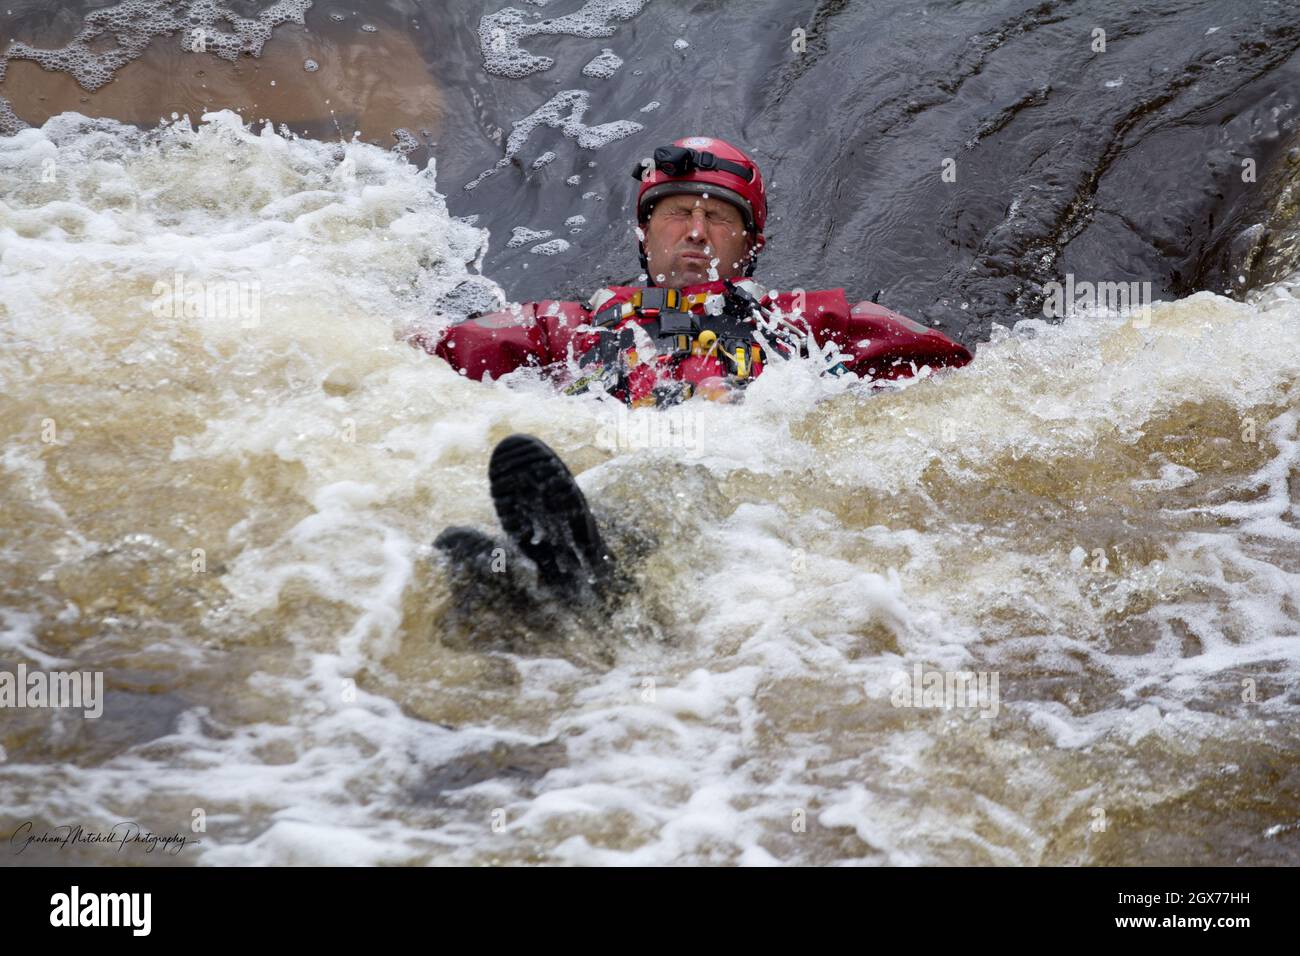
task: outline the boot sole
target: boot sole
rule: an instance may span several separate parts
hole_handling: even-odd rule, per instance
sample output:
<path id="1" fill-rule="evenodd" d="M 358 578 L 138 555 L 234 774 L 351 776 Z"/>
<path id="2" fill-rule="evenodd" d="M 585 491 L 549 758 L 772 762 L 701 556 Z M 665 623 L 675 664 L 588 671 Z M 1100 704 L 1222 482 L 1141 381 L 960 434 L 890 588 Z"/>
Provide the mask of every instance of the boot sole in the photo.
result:
<path id="1" fill-rule="evenodd" d="M 517 434 L 505 438 L 494 448 L 489 467 L 491 492 L 500 524 L 519 549 L 537 565 L 540 579 L 549 586 L 580 587 L 582 583 L 598 584 L 606 578 L 610 563 L 596 523 L 585 498 L 565 463 L 544 443 L 533 436 Z"/>

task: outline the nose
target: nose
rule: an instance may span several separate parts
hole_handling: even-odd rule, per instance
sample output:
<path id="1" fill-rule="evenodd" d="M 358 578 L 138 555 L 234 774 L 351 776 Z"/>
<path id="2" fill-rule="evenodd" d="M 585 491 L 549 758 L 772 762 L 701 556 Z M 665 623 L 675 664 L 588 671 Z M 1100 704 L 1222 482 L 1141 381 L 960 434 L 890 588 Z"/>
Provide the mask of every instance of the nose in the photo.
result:
<path id="1" fill-rule="evenodd" d="M 706 223 L 705 212 L 703 208 L 697 207 L 691 212 L 691 228 L 689 232 L 689 237 L 696 239 L 704 239 Z"/>

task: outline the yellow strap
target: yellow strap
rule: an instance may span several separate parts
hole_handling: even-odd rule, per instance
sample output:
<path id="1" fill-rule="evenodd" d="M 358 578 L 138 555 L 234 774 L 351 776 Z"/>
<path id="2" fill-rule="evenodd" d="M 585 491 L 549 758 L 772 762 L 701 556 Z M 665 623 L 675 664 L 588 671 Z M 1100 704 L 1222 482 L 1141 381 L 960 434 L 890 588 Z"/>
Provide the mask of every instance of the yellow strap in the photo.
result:
<path id="1" fill-rule="evenodd" d="M 682 298 L 679 290 L 669 289 L 666 291 L 666 307 L 673 309 L 680 309 L 682 302 Z M 685 301 L 688 307 L 704 303 L 711 293 L 696 293 L 685 297 Z M 642 306 L 642 290 L 636 290 L 625 304 L 635 309 Z"/>
<path id="2" fill-rule="evenodd" d="M 673 309 L 678 309 L 680 300 L 680 290 L 668 289 L 665 296 L 666 302 L 666 307 Z M 635 308 L 640 308 L 643 302 L 642 297 L 643 290 L 637 290 L 627 302 Z M 694 295 L 689 299 L 694 300 Z"/>

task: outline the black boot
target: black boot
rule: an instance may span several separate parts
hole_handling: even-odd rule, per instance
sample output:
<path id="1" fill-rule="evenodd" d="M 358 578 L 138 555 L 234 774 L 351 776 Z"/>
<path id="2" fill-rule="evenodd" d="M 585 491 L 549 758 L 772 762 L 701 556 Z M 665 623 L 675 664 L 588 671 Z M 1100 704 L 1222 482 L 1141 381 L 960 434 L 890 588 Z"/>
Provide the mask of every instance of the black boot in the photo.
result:
<path id="1" fill-rule="evenodd" d="M 490 487 L 499 521 L 516 546 L 537 565 L 540 581 L 548 587 L 568 592 L 603 588 L 613 571 L 613 561 L 605 547 L 596 522 L 581 491 L 565 464 L 545 443 L 532 436 L 516 434 L 503 439 L 494 450 L 489 467 Z"/>
<path id="2" fill-rule="evenodd" d="M 483 566 L 481 570 L 487 570 L 487 565 L 494 556 L 494 552 L 501 547 L 501 543 L 476 529 L 460 526 L 452 526 L 443 530 L 434 541 L 434 546 L 448 555 L 454 562 L 463 565 Z"/>
<path id="3" fill-rule="evenodd" d="M 560 458 L 544 443 L 532 436 L 515 434 L 501 441 L 493 451 L 488 471 L 491 491 L 500 524 L 517 549 L 537 565 L 539 582 L 548 589 L 570 596 L 601 592 L 611 580 L 614 564 L 604 545 L 595 520 L 578 485 Z M 486 571 L 501 543 L 474 529 L 456 526 L 445 529 L 433 543 L 459 565 Z"/>

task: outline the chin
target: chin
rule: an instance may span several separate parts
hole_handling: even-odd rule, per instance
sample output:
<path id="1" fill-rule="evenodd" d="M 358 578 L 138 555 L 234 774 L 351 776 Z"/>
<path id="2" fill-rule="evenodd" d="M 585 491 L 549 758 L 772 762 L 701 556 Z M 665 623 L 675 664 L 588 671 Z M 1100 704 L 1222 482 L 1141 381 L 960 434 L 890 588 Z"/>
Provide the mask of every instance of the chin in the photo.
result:
<path id="1" fill-rule="evenodd" d="M 711 281 L 707 270 L 698 270 L 690 269 L 688 270 L 678 270 L 673 277 L 679 285 L 692 285 L 704 283 Z"/>

